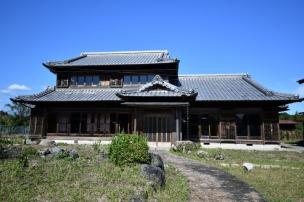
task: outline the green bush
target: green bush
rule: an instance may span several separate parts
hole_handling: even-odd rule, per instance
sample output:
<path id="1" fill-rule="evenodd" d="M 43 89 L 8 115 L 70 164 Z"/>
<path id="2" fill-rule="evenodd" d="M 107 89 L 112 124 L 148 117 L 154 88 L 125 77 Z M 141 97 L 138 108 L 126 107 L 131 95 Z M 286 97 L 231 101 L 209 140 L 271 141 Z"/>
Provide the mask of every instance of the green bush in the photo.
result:
<path id="1" fill-rule="evenodd" d="M 68 151 L 64 151 L 60 152 L 57 154 L 55 156 L 56 159 L 71 159 L 69 160 L 73 159 L 71 158 Z"/>
<path id="2" fill-rule="evenodd" d="M 137 135 L 131 134 L 121 134 L 119 135 L 114 137 L 111 144 L 110 143 L 109 152 L 109 156 L 110 160 L 116 164 L 121 166 L 121 165 L 137 163 L 149 163 L 150 161 L 149 149 L 146 138 Z"/>
<path id="3" fill-rule="evenodd" d="M 34 156 L 38 154 L 38 150 L 36 148 L 32 147 L 24 147 L 23 149 L 22 147 L 21 156 L 23 155 L 24 156 Z"/>

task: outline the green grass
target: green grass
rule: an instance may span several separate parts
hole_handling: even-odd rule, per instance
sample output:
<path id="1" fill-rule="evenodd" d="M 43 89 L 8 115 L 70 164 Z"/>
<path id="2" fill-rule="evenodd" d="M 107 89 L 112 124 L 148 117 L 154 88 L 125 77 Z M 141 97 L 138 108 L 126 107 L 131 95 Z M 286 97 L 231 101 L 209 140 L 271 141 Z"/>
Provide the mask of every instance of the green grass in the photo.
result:
<path id="1" fill-rule="evenodd" d="M 12 159 L 0 160 L 0 201 L 96 201 L 100 200 L 113 201 L 127 201 L 135 193 L 143 191 L 148 191 L 148 201 L 187 201 L 190 191 L 186 179 L 173 167 L 169 165 L 166 169 L 166 187 L 155 192 L 147 185 L 147 180 L 140 175 L 140 165 L 128 166 L 119 167 L 107 160 L 99 160 L 98 153 L 94 150 L 92 146 L 74 146 L 68 145 L 61 147 L 72 148 L 76 148 L 81 158 L 75 161 L 55 158 L 48 158 L 44 159 L 37 156 L 30 157 L 30 162 L 29 167 L 21 168 L 17 159 Z"/>
<path id="2" fill-rule="evenodd" d="M 304 177 L 304 154 L 302 153 L 281 151 L 258 151 L 236 150 L 208 149 L 202 149 L 209 154 L 210 158 L 200 158 L 196 156 L 196 151 L 189 154 L 185 154 L 171 151 L 172 153 L 189 158 L 195 159 L 203 162 L 203 163 L 217 167 L 229 173 L 246 182 L 252 186 L 264 196 L 269 201 L 304 201 L 304 185 L 303 181 Z M 241 167 L 226 167 L 222 165 L 223 163 L 228 164 L 237 164 L 241 165 L 246 162 L 263 165 L 273 165 L 286 166 L 290 168 L 277 168 L 265 169 L 256 167 L 252 171 L 248 172 Z M 225 160 L 214 160 L 213 156 L 217 153 L 221 153 L 225 155 Z M 294 167 L 298 169 L 292 169 L 289 167 Z"/>

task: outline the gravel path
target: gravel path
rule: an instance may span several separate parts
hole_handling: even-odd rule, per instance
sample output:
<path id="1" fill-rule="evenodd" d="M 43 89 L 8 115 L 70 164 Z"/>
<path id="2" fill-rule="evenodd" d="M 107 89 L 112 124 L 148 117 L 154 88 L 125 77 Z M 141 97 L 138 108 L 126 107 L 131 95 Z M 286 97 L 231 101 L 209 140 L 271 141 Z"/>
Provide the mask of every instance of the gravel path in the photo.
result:
<path id="1" fill-rule="evenodd" d="M 260 194 L 247 184 L 239 180 L 233 176 L 216 168 L 205 165 L 197 161 L 173 155 L 166 151 L 152 151 L 161 155 L 165 163 L 173 164 L 182 174 L 188 178 L 189 185 L 191 189 L 190 201 L 210 201 L 214 202 L 219 201 L 265 201 Z"/>

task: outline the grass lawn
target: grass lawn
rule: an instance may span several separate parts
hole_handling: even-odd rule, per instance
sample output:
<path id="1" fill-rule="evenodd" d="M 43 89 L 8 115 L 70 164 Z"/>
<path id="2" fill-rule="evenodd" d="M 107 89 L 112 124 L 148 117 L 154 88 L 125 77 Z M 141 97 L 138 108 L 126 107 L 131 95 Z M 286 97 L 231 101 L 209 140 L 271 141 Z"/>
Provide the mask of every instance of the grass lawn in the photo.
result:
<path id="1" fill-rule="evenodd" d="M 200 158 L 196 156 L 196 151 L 189 154 L 185 154 L 178 152 L 172 152 L 172 153 L 189 158 L 195 159 L 203 162 L 203 163 L 217 167 L 229 173 L 246 182 L 252 186 L 264 196 L 269 201 L 304 201 L 304 153 L 280 151 L 258 151 L 236 150 L 208 149 L 202 149 L 209 154 L 209 158 Z M 245 171 L 242 167 L 232 166 L 226 166 L 223 164 L 237 164 L 241 165 L 245 162 L 248 162 L 261 165 L 276 165 L 283 166 L 283 168 L 262 168 L 256 167 L 250 172 Z M 214 155 L 221 152 L 225 156 L 225 160 L 214 160 Z"/>
<path id="2" fill-rule="evenodd" d="M 148 201 L 187 201 L 190 191 L 186 180 L 173 166 L 166 166 L 166 187 L 155 192 L 147 185 L 147 181 L 140 174 L 140 165 L 119 167 L 107 160 L 100 160 L 100 155 L 98 155 L 98 151 L 91 146 L 60 146 L 63 147 L 72 147 L 76 149 L 81 157 L 77 160 L 73 160 L 50 158 L 41 158 L 37 156 L 31 157 L 29 167 L 23 168 L 19 164 L 17 159 L 10 159 L 0 160 L 0 201 L 128 201 L 133 194 L 143 191 L 148 191 Z"/>

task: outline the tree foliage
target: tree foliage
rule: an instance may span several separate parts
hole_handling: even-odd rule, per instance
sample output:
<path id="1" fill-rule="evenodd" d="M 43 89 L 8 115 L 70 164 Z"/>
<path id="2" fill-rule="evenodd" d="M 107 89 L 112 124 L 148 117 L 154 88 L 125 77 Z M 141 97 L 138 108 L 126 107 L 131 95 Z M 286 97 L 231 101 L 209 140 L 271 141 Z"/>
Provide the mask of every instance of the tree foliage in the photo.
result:
<path id="1" fill-rule="evenodd" d="M 0 111 L 0 125 L 10 126 L 23 125 L 28 125 L 30 113 L 30 108 L 23 105 L 19 103 L 11 102 L 13 103 L 7 104 L 5 106 L 7 109 L 7 111 Z"/>

